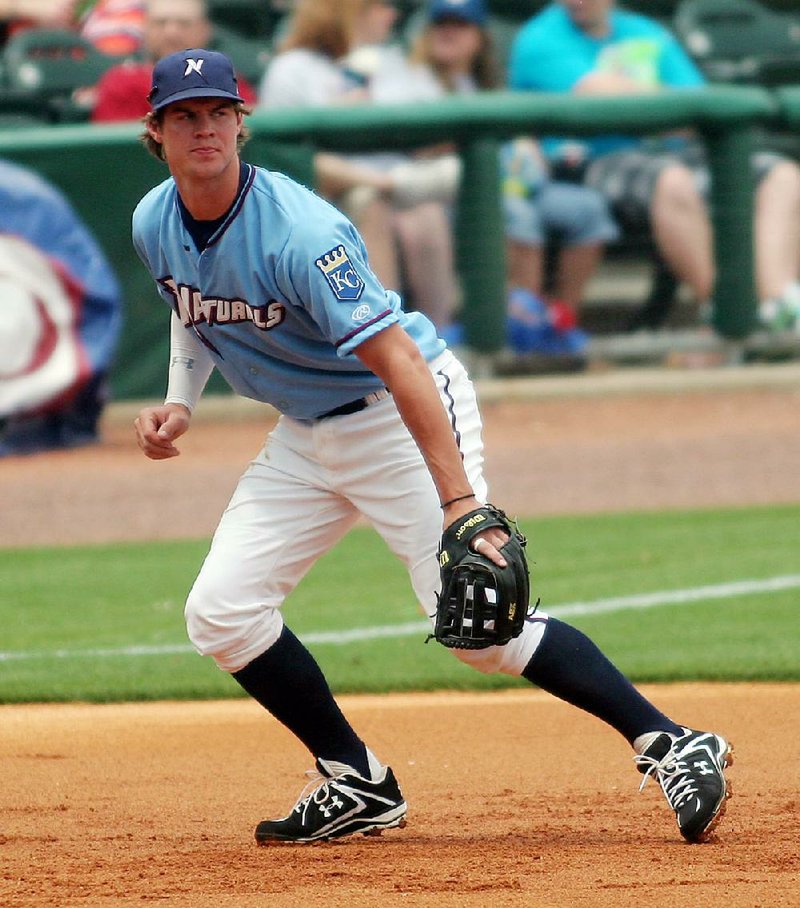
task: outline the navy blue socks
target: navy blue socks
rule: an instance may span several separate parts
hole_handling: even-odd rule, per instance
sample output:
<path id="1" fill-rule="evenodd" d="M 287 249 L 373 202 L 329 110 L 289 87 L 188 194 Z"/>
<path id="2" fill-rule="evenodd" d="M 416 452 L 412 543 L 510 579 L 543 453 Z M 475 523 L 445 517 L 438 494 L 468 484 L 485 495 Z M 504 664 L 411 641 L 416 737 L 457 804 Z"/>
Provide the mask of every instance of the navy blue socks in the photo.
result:
<path id="1" fill-rule="evenodd" d="M 538 648 L 523 672 L 523 677 L 555 696 L 596 716 L 620 732 L 631 744 L 639 735 L 659 729 L 680 735 L 684 730 L 647 701 L 585 634 L 575 628 L 551 617 Z"/>
<path id="2" fill-rule="evenodd" d="M 370 769 L 365 746 L 347 721 L 333 697 L 325 677 L 311 654 L 286 626 L 275 644 L 241 670 L 232 674 L 243 689 L 300 739 L 315 757 L 341 762 L 353 767 L 361 776 L 370 777 Z"/>
<path id="3" fill-rule="evenodd" d="M 371 777 L 366 748 L 339 708 L 319 667 L 311 654 L 288 628 L 284 627 L 281 636 L 274 645 L 233 676 L 242 688 L 301 740 L 314 756 L 347 764 L 366 777 Z M 643 697 L 587 636 L 575 628 L 551 617 L 539 646 L 523 673 L 523 677 L 547 692 L 596 716 L 617 730 L 631 743 L 642 734 L 658 730 L 680 735 L 683 730 Z"/>

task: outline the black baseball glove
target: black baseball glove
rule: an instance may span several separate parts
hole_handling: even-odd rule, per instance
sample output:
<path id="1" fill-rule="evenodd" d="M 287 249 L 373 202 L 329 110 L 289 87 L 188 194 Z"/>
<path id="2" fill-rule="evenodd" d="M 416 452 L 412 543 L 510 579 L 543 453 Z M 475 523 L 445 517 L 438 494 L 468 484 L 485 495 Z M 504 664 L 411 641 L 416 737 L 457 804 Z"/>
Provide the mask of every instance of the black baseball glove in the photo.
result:
<path id="1" fill-rule="evenodd" d="M 433 636 L 437 641 L 450 648 L 477 649 L 506 644 L 522 632 L 529 605 L 529 574 L 525 551 L 527 540 L 501 510 L 489 503 L 470 512 L 446 528 L 443 533 L 439 553 L 441 587 Z M 508 564 L 503 569 L 473 550 L 469 543 L 478 533 L 496 526 L 509 535 L 509 540 L 499 549 Z"/>

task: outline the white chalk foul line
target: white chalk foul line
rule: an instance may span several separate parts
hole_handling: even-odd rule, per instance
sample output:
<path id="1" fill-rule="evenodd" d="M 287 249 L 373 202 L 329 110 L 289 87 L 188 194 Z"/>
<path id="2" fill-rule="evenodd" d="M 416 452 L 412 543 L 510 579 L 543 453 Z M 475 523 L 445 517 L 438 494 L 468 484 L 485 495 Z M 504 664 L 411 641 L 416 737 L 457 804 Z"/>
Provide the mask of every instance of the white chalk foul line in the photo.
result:
<path id="1" fill-rule="evenodd" d="M 746 580 L 679 590 L 659 591 L 650 593 L 557 605 L 546 609 L 548 614 L 557 617 L 584 616 L 683 604 L 715 599 L 726 599 L 752 594 L 765 594 L 800 588 L 800 575 L 788 575 L 756 580 Z M 48 651 L 0 651 L 0 662 L 21 661 L 37 659 L 64 659 L 155 656 L 189 653 L 195 650 L 188 644 L 169 644 L 165 645 L 142 645 L 111 648 L 63 649 Z M 431 630 L 428 621 L 415 621 L 400 624 L 357 628 L 342 631 L 312 632 L 302 635 L 303 641 L 310 645 L 327 645 L 342 646 L 350 643 L 386 638 L 396 638 L 423 634 Z"/>

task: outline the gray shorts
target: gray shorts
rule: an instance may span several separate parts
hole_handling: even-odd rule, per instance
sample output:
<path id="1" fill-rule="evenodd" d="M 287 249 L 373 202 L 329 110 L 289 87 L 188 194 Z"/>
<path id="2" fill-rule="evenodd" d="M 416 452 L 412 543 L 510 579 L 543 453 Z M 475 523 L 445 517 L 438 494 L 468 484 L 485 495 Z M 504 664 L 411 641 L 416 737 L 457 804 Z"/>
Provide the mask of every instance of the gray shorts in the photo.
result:
<path id="1" fill-rule="evenodd" d="M 586 186 L 550 180 L 545 182 L 531 197 L 523 197 L 505 193 L 503 198 L 506 234 L 508 238 L 525 245 L 534 246 L 543 246 L 551 235 L 567 246 L 611 242 L 619 236 L 619 230 L 601 193 Z"/>
<path id="2" fill-rule="evenodd" d="M 611 153 L 598 158 L 589 165 L 584 176 L 584 185 L 602 193 L 609 203 L 614 214 L 625 228 L 645 228 L 649 223 L 649 208 L 657 180 L 663 169 L 680 162 L 693 172 L 697 189 L 706 198 L 710 188 L 710 176 L 705 148 L 701 142 L 691 142 L 684 149 L 672 151 L 644 147 Z M 754 179 L 758 182 L 778 163 L 787 159 L 773 152 L 756 152 L 750 160 Z"/>

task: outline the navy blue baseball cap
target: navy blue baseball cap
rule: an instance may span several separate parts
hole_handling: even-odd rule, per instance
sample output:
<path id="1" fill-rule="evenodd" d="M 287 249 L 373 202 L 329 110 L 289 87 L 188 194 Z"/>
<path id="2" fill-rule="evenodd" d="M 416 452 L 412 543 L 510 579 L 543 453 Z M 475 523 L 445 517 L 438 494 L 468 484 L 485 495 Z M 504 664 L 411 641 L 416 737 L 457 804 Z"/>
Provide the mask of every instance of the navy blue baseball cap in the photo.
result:
<path id="1" fill-rule="evenodd" d="M 432 0 L 429 6 L 428 16 L 431 22 L 436 23 L 447 20 L 457 20 L 481 26 L 485 25 L 488 17 L 487 9 L 484 0 Z"/>
<path id="2" fill-rule="evenodd" d="M 174 102 L 196 98 L 216 97 L 244 103 L 244 99 L 240 96 L 233 64 L 227 56 L 221 53 L 200 48 L 193 48 L 170 54 L 157 62 L 153 70 L 151 90 L 148 97 L 152 110 L 156 111 Z"/>

